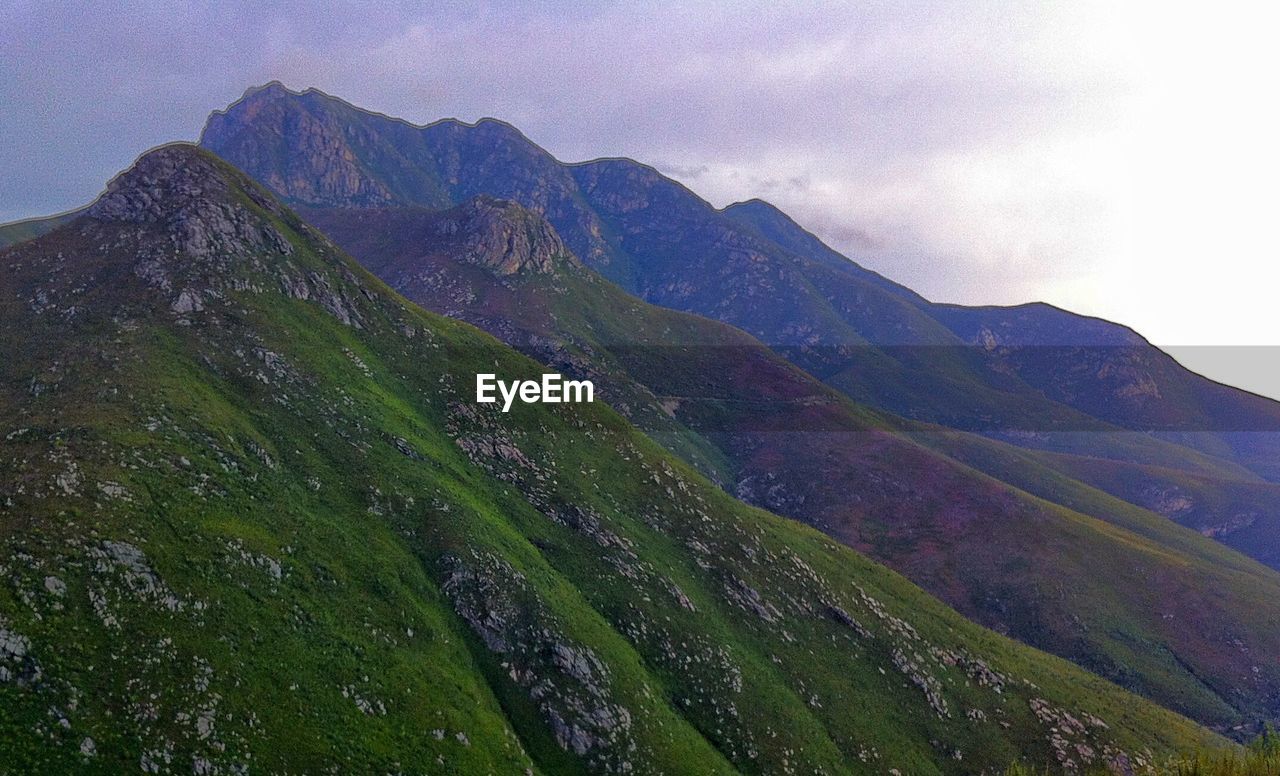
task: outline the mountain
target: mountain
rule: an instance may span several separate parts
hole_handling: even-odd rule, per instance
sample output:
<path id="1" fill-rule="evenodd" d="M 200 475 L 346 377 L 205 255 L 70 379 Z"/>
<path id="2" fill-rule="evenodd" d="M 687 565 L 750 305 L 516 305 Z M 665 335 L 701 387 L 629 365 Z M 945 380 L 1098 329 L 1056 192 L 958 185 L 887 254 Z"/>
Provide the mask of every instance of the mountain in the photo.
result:
<path id="1" fill-rule="evenodd" d="M 598 381 L 602 396 L 645 431 L 710 474 L 733 494 L 755 505 L 804 522 L 886 563 L 976 621 L 1078 663 L 1220 730 L 1249 729 L 1276 716 L 1280 678 L 1265 668 L 1280 648 L 1271 625 L 1280 619 L 1280 577 L 1204 538 L 1054 470 L 1034 453 L 969 434 L 917 427 L 857 405 L 787 362 L 747 334 L 719 322 L 650 305 L 603 279 L 572 255 L 546 220 L 518 204 L 481 196 L 442 212 L 415 208 L 307 208 L 304 217 L 396 290 L 423 307 L 471 322 L 557 370 Z M 1224 594 L 1208 616 L 1173 617 L 1206 590 Z M 997 482 L 974 468 L 1000 469 Z"/>
<path id="2" fill-rule="evenodd" d="M 1239 527 L 1232 505 L 1265 483 L 1215 432 L 1212 452 L 1156 437 L 1147 428 L 1174 418 L 1169 403 L 1144 389 L 1149 361 L 1161 367 L 1160 380 L 1201 382 L 1124 328 L 1039 305 L 1011 309 L 940 306 L 845 259 L 769 204 L 755 200 L 717 211 L 674 182 L 628 159 L 562 165 L 508 125 L 488 119 L 472 126 L 448 119 L 422 128 L 367 112 L 313 90 L 295 94 L 276 84 L 252 91 L 236 105 L 211 117 L 201 140 L 297 205 L 382 277 L 425 306 L 477 323 L 544 362 L 614 376 L 611 400 L 689 460 L 748 500 L 813 525 L 887 562 L 973 618 L 1075 660 L 1216 726 L 1275 716 L 1277 695 L 1224 633 L 1268 631 L 1271 618 L 1254 618 L 1252 604 L 1230 607 L 1229 622 L 1190 628 L 1142 621 L 1174 609 L 1187 573 L 1232 576 L 1210 583 L 1236 601 L 1260 601 L 1274 583 L 1270 576 L 1161 522 L 1139 494 L 1099 481 L 1082 482 L 1056 467 L 1081 456 L 1138 471 L 1151 467 L 1184 472 L 1207 488 L 1202 523 Z M 654 340 L 644 316 L 580 315 L 575 308 L 635 310 L 636 302 L 557 275 L 523 286 L 506 277 L 497 291 L 480 267 L 459 278 L 452 252 L 427 225 L 429 210 L 469 203 L 475 196 L 507 196 L 548 219 L 563 248 L 646 299 L 741 325 L 786 357 L 863 404 L 903 413 L 916 422 L 880 415 L 869 427 L 905 430 L 945 461 L 897 438 L 880 448 L 876 467 L 863 458 L 867 412 L 841 409 L 798 419 L 789 410 L 696 412 L 674 375 L 752 375 L 752 369 L 697 363 L 725 350 L 701 345 L 678 366 L 652 352 L 678 339 Z M 1152 608 L 1141 560 L 1124 560 L 1133 534 L 1176 554 L 1182 582 L 1159 593 L 1170 603 Z M 1046 523 L 1078 526 L 1085 515 L 1124 530 L 1094 526 L 1080 554 L 1047 555 L 1046 527 L 1021 515 L 1052 513 L 1027 493 L 1068 509 Z M 1254 530 L 1212 535 L 1266 562 L 1278 536 L 1272 520 L 1261 519 Z M 917 423 L 920 418 L 1071 456 L 1027 454 Z M 1120 409 L 1078 398 L 1101 394 L 1164 404 L 1125 427 Z M 1198 661 L 1227 653 L 1236 665 L 1226 686 L 1204 682 Z M 928 491 L 990 521 L 954 521 L 952 509 L 923 499 L 912 476 L 937 479 Z M 1069 599 L 1045 593 L 1055 579 L 1079 580 L 1077 590 L 1100 584 L 1115 592 Z M 1188 402 L 1182 430 L 1214 427 L 1215 402 Z M 688 325 L 679 334 L 693 345 L 726 335 Z M 679 429 L 669 425 L 657 396 L 677 397 Z M 1024 564 L 1026 584 L 991 585 L 1014 572 L 997 564 Z M 720 427 L 713 443 L 725 461 L 687 432 L 691 424 L 709 442 L 708 424 Z M 662 366 L 621 365 L 617 354 L 628 349 Z M 1020 491 L 997 499 L 1002 489 L 968 471 L 971 466 Z M 1089 564 L 1108 553 L 1119 553 L 1100 580 Z M 1060 360 L 1072 368 L 1046 381 L 1041 366 Z M 1160 644 L 1158 668 L 1145 650 L 1113 645 Z M 1119 595 L 1125 628 L 1106 625 Z M 777 429 L 832 432 L 788 437 Z M 724 436 L 765 427 L 774 434 Z M 721 379 L 710 395 L 735 390 Z M 608 331 L 603 348 L 594 330 Z"/>
<path id="3" fill-rule="evenodd" d="M 362 110 L 313 89 L 295 93 L 276 83 L 250 90 L 239 102 L 210 116 L 200 142 L 265 184 L 293 206 L 450 208 L 480 194 L 516 201 L 548 218 L 568 247 L 589 266 L 645 301 L 725 321 L 746 331 L 855 400 L 913 419 L 992 434 L 1021 445 L 1240 478 L 1280 478 L 1280 404 L 1211 383 L 1179 367 L 1125 328 L 1038 305 L 1007 309 L 936 305 L 839 255 L 768 204 L 753 200 L 718 211 L 681 185 L 630 159 L 607 159 L 563 165 L 508 124 L 487 118 L 473 125 L 447 119 L 423 127 Z M 1012 334 L 1024 327 L 1052 335 L 1029 343 Z"/>
<path id="4" fill-rule="evenodd" d="M 1021 759 L 1066 770 L 1108 762 L 1136 768 L 1171 751 L 1223 744 L 1201 728 L 1065 663 L 972 625 L 900 577 L 813 531 L 741 504 L 658 447 L 603 404 L 518 405 L 509 413 L 470 401 L 476 372 L 532 377 L 542 368 L 468 325 L 423 312 L 396 295 L 257 185 L 220 160 L 191 146 L 173 145 L 145 154 L 81 218 L 0 253 L 1 518 L 5 584 L 0 590 L 0 738 L 8 767 L 20 772 L 243 771 L 842 772 L 975 773 Z"/>
<path id="5" fill-rule="evenodd" d="M 1280 403 L 1209 380 L 1188 370 L 1128 328 L 1107 321 L 1080 316 L 1042 303 L 1007 308 L 931 305 L 931 312 L 959 337 L 985 350 L 994 368 L 1012 372 L 1052 400 L 1066 404 L 1121 428 L 1150 433 L 1220 458 L 1236 461 L 1263 478 L 1277 482 L 1280 466 Z"/>
<path id="6" fill-rule="evenodd" d="M 913 291 L 853 264 L 771 205 L 758 199 L 728 206 L 724 212 L 740 223 L 751 226 L 785 249 L 810 260 L 874 282 L 929 314 L 968 346 L 982 351 L 992 371 L 1016 376 L 1056 403 L 1064 404 L 1120 429 L 1154 432 L 1216 456 L 1241 459 L 1255 467 L 1261 475 L 1275 480 L 1275 456 L 1256 454 L 1257 449 L 1278 450 L 1255 438 L 1252 445 L 1241 435 L 1266 436 L 1280 430 L 1280 403 L 1214 382 L 1186 370 L 1131 329 L 1099 318 L 1078 315 L 1044 303 L 980 307 L 931 303 Z"/>
<path id="7" fill-rule="evenodd" d="M 1199 476 L 1174 469 L 1103 461 L 1082 456 L 1055 455 L 1049 456 L 1049 464 L 1056 470 L 1068 473 L 1075 479 L 1164 516 L 1202 534 L 1213 538 L 1276 569 L 1280 569 L 1280 486 L 1272 483 L 1241 482 L 1226 484 L 1222 480 Z"/>

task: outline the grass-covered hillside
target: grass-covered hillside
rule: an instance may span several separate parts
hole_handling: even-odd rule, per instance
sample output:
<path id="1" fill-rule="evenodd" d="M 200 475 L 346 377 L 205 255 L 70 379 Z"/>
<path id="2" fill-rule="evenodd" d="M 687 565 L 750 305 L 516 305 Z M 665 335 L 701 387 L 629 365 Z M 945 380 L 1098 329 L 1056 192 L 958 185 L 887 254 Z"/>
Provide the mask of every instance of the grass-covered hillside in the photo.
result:
<path id="1" fill-rule="evenodd" d="M 1039 456 L 1056 469 L 1127 501 L 1144 507 L 1225 544 L 1274 568 L 1280 569 L 1280 484 L 1206 476 L 1169 468 L 1105 461 L 1082 456 L 1046 454 Z"/>
<path id="2" fill-rule="evenodd" d="M 1050 456 L 970 434 L 906 422 L 859 406 L 789 363 L 746 333 L 716 321 L 648 304 L 618 288 L 575 259 L 545 219 L 514 203 L 480 197 L 446 211 L 411 208 L 308 208 L 305 217 L 401 294 L 428 309 L 469 321 L 557 370 L 594 379 L 612 406 L 656 440 L 710 475 L 737 498 L 809 524 L 901 572 L 967 616 L 991 628 L 1068 659 L 1216 729 L 1244 738 L 1280 714 L 1280 575 L 1162 516 L 1060 473 Z"/>
<path id="3" fill-rule="evenodd" d="M 1141 766 L 1173 752 L 1222 743 L 1199 727 L 1069 665 L 970 624 L 903 579 L 816 532 L 736 502 L 601 405 L 522 405 L 508 415 L 470 402 L 475 372 L 533 376 L 539 366 L 465 324 L 424 313 L 390 292 L 232 168 L 189 146 L 171 146 L 148 154 L 80 220 L 0 254 L 0 489 L 0 749 L 11 772 L 635 772 L 640 773 L 997 772 L 1017 760 L 1059 768 L 1114 762 Z"/>

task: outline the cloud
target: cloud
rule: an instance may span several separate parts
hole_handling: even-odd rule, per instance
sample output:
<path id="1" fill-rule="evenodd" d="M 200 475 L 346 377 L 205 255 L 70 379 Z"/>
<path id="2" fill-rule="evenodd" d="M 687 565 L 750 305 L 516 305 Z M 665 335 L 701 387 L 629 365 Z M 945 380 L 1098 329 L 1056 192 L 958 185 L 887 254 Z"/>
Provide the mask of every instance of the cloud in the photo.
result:
<path id="1" fill-rule="evenodd" d="M 496 112 L 567 161 L 616 154 L 663 162 L 658 166 L 718 205 L 755 196 L 770 199 L 856 258 L 936 298 L 952 301 L 1014 302 L 1041 297 L 1066 268 L 1089 275 L 1110 250 L 1101 231 L 1113 221 L 1104 181 L 1071 180 L 1076 165 L 1094 166 L 1084 147 L 1116 120 L 1127 87 L 1114 78 L 1107 52 L 1084 58 L 1066 39 L 1089 21 L 1053 9 L 1004 2 L 983 5 L 921 4 L 758 6 L 609 6 L 582 20 L 566 10 L 506 17 L 490 10 L 450 21 L 411 23 L 372 49 L 308 65 L 308 75 L 353 100 L 422 122 L 447 114 L 469 119 Z"/>
<path id="2" fill-rule="evenodd" d="M 706 164 L 698 165 L 685 165 L 663 162 L 658 162 L 653 165 L 658 170 L 669 177 L 673 177 L 688 181 L 695 180 L 704 174 L 708 172 L 710 168 Z"/>

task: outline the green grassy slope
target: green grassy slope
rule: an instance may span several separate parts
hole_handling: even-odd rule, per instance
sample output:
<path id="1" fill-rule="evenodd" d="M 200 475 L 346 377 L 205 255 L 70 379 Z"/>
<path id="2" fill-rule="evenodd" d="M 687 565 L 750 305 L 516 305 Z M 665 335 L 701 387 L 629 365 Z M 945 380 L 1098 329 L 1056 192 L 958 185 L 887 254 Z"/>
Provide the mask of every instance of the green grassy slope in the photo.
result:
<path id="1" fill-rule="evenodd" d="M 912 434 L 917 446 L 895 430 L 916 426 L 856 406 L 745 334 L 721 323 L 647 304 L 627 294 L 575 260 L 544 220 L 514 204 L 482 198 L 444 212 L 400 208 L 308 209 L 305 216 L 392 286 L 422 306 L 470 321 L 554 368 L 600 381 L 603 395 L 641 427 L 694 462 L 716 461 L 716 477 L 730 492 L 751 503 L 808 523 L 892 566 L 973 619 L 1097 671 L 1204 723 L 1242 734 L 1280 713 L 1273 701 L 1280 683 L 1269 656 L 1279 654 L 1280 576 L 1214 542 L 1061 474 L 1026 450 L 955 431 Z M 1209 594 L 1213 606 L 1190 605 Z"/>
<path id="2" fill-rule="evenodd" d="M 1055 469 L 1119 498 L 1152 511 L 1248 555 L 1273 568 L 1280 569 L 1280 484 L 1205 476 L 1174 469 L 1101 460 L 1082 456 L 1039 453 L 1035 456 Z"/>
<path id="3" fill-rule="evenodd" d="M 5 585 L 0 590 L 0 737 L 6 767 L 20 772 L 149 770 L 557 772 L 838 772 L 971 773 L 1021 760 L 1054 765 L 1151 760 L 1175 750 L 1222 743 L 1202 729 L 1091 675 L 970 624 L 898 576 L 809 529 L 737 503 L 601 405 L 528 405 L 506 414 L 469 402 L 475 371 L 532 376 L 540 367 L 465 324 L 424 313 L 396 297 L 231 169 L 187 146 L 148 154 L 88 218 L 2 254 L 0 361 L 0 527 Z"/>
<path id="4" fill-rule="evenodd" d="M 583 266 L 542 218 L 511 202 L 480 197 L 443 213 L 415 208 L 357 209 L 303 209 L 300 213 L 400 293 L 425 308 L 474 324 L 540 361 L 576 378 L 593 380 L 602 397 L 629 420 L 718 483 L 731 482 L 732 470 L 716 447 L 682 424 L 659 395 L 631 372 L 634 348 L 644 349 L 677 371 L 722 374 L 745 348 L 760 350 L 755 342 L 728 326 L 641 302 Z M 765 352 L 764 357 L 776 364 L 782 362 Z"/>

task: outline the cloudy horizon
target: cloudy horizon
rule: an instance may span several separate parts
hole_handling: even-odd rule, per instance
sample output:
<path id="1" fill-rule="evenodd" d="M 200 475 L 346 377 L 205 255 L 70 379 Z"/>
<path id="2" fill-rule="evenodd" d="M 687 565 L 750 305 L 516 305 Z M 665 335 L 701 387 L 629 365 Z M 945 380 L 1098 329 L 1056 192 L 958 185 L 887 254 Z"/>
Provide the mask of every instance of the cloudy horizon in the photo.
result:
<path id="1" fill-rule="evenodd" d="M 690 7 L 605 3 L 584 11 L 573 3 L 446 5 L 426 11 L 411 3 L 340 4 L 324 16 L 305 13 L 301 5 L 226 3 L 215 9 L 141 2 L 89 13 L 75 6 L 0 1 L 10 22 L 1 33 L 0 222 L 49 214 L 84 204 L 139 153 L 162 142 L 196 139 L 207 115 L 237 99 L 247 87 L 278 79 L 293 89 L 315 87 L 365 108 L 424 124 L 445 117 L 505 119 L 563 161 L 622 155 L 653 165 L 718 206 L 758 196 L 772 202 L 852 259 L 941 302 L 1011 304 L 1037 300 L 1128 324 L 1199 372 L 1270 395 L 1280 396 L 1273 346 L 1280 345 L 1271 296 L 1279 276 L 1273 230 L 1280 162 L 1269 82 L 1280 58 L 1267 39 L 1276 13 L 1247 3 L 1219 5 L 1211 16 L 1195 5 L 1046 2 L 799 4 L 706 3 Z"/>

